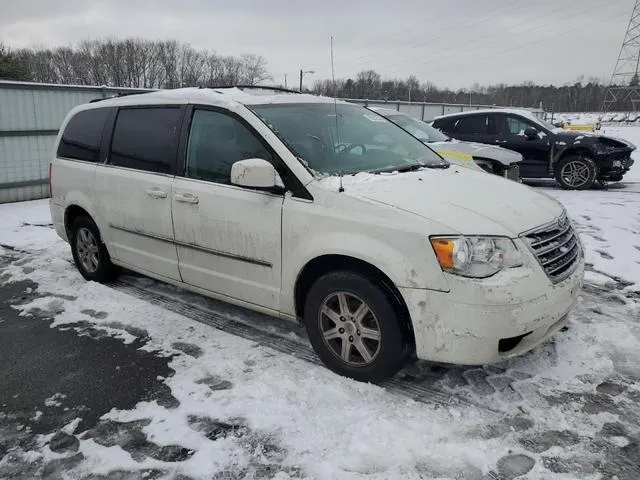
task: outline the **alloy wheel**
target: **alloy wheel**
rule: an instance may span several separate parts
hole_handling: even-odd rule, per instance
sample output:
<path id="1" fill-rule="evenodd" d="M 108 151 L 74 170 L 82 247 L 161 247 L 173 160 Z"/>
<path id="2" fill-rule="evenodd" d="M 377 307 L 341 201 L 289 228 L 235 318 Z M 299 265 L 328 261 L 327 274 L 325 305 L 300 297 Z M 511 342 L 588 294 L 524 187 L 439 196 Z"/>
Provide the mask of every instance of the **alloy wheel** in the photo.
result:
<path id="1" fill-rule="evenodd" d="M 318 317 L 319 325 L 323 340 L 335 356 L 348 365 L 360 367 L 367 365 L 374 361 L 380 351 L 381 345 L 381 331 L 377 318 L 367 303 L 360 298 L 348 292 L 340 291 L 331 294 L 324 299 Z"/>
<path id="2" fill-rule="evenodd" d="M 581 161 L 576 160 L 566 163 L 561 170 L 561 177 L 566 184 L 573 188 L 579 188 L 587 184 L 589 181 L 591 173 L 588 165 Z"/>
<path id="3" fill-rule="evenodd" d="M 87 227 L 81 227 L 78 231 L 76 237 L 76 247 L 78 258 L 83 267 L 87 273 L 95 273 L 99 266 L 99 248 L 94 234 Z"/>

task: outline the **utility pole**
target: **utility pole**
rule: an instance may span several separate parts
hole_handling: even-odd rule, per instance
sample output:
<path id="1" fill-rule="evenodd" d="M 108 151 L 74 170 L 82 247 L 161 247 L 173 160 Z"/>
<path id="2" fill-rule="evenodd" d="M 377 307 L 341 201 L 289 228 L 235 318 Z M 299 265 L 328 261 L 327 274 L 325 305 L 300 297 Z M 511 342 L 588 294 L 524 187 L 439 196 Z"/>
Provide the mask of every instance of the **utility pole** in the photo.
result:
<path id="1" fill-rule="evenodd" d="M 287 89 L 287 74 L 284 74 L 284 88 Z"/>
<path id="2" fill-rule="evenodd" d="M 312 70 L 307 71 L 303 71 L 303 69 L 300 69 L 299 78 L 299 91 L 302 92 L 303 86 L 303 75 L 309 73 L 307 74 L 311 74 L 316 73 Z"/>
<path id="3" fill-rule="evenodd" d="M 627 29 L 611 79 L 609 86 L 606 91 L 602 109 L 603 113 L 613 109 L 622 110 L 632 110 L 637 111 L 640 100 L 640 78 L 639 74 L 640 60 L 640 0 L 636 0 Z"/>

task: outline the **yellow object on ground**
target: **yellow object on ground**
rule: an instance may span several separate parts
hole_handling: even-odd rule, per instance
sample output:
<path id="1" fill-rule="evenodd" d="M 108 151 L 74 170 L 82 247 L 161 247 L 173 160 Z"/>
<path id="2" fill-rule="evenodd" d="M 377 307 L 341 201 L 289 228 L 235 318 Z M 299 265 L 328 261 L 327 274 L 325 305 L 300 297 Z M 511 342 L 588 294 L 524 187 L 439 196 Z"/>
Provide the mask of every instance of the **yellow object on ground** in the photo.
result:
<path id="1" fill-rule="evenodd" d="M 586 124 L 580 125 L 572 124 L 574 125 L 567 124 L 565 125 L 564 125 L 563 129 L 568 130 L 585 131 L 589 131 L 593 132 L 597 129 L 596 128 L 594 124 Z"/>

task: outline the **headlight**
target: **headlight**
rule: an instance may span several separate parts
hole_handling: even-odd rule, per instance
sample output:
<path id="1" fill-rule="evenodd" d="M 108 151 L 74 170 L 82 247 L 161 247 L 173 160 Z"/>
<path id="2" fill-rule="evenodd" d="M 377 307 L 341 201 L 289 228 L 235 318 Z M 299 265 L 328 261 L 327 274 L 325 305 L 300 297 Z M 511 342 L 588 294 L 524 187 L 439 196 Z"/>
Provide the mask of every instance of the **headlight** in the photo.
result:
<path id="1" fill-rule="evenodd" d="M 502 237 L 485 237 L 473 236 L 461 237 L 434 237 L 430 240 L 442 269 L 447 272 L 467 277 L 478 278 L 485 278 L 493 275 L 503 269 L 521 266 L 523 263 L 521 254 L 511 239 Z"/>

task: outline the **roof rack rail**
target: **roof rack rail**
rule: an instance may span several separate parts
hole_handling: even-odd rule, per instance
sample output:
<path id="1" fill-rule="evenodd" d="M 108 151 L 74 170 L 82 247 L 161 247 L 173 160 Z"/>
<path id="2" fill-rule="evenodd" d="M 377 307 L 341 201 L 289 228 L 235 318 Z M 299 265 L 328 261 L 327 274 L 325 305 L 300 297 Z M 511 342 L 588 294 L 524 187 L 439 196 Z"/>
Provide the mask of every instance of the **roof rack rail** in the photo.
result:
<path id="1" fill-rule="evenodd" d="M 93 103 L 101 101 L 110 99 L 115 98 L 132 95 L 137 95 L 139 94 L 150 93 L 146 91 L 136 91 L 134 92 L 119 92 L 114 95 L 107 97 L 98 98 L 90 100 L 89 103 Z"/>
<path id="2" fill-rule="evenodd" d="M 227 88 L 250 89 L 260 89 L 278 91 L 282 92 L 299 94 L 302 93 L 296 90 L 287 89 L 280 87 L 271 86 L 253 85 L 235 85 L 222 85 L 207 87 L 199 87 L 201 88 L 218 89 Z"/>

